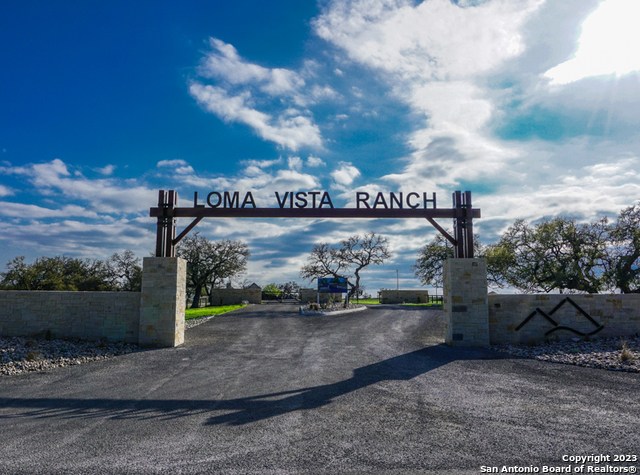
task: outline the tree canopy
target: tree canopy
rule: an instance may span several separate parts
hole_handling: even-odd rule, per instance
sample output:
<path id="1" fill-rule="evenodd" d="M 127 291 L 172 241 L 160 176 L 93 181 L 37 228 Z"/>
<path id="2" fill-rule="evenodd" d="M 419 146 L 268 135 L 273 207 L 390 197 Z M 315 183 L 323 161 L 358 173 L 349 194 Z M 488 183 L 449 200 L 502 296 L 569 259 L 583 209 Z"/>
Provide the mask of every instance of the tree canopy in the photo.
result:
<path id="1" fill-rule="evenodd" d="M 617 220 L 609 228 L 609 240 L 610 244 L 606 261 L 605 277 L 610 288 L 619 288 L 622 293 L 640 293 L 640 205 L 635 205 L 622 210 Z"/>
<path id="2" fill-rule="evenodd" d="M 411 268 L 416 278 L 418 278 L 423 285 L 430 285 L 437 288 L 443 286 L 443 267 L 444 261 L 454 257 L 454 248 L 441 234 L 437 234 L 433 241 L 423 247 L 419 252 L 416 262 Z"/>
<path id="3" fill-rule="evenodd" d="M 443 286 L 443 264 L 446 259 L 454 258 L 455 252 L 451 243 L 438 233 L 435 238 L 429 243 L 419 250 L 416 262 L 411 268 L 416 278 L 418 278 L 423 285 L 430 285 L 437 288 Z M 477 237 L 474 240 L 474 254 L 478 257 L 482 257 L 483 251 L 483 247 Z"/>
<path id="4" fill-rule="evenodd" d="M 210 295 L 212 290 L 221 284 L 226 279 L 236 278 L 246 271 L 248 260 L 251 255 L 247 244 L 237 241 L 226 240 L 212 241 L 196 232 L 182 240 L 176 248 L 176 254 L 187 261 L 187 293 L 193 297 L 192 308 L 198 308 L 203 289 Z"/>
<path id="5" fill-rule="evenodd" d="M 578 224 L 572 219 L 558 217 L 551 220 L 545 220 L 533 227 L 518 219 L 503 235 L 497 243 L 488 246 L 485 253 L 488 268 L 491 273 L 498 276 L 497 283 L 501 286 L 511 286 L 527 292 L 574 291 L 592 293 L 596 293 L 606 288 L 603 268 L 607 254 L 607 231 L 606 220 L 588 224 Z"/>
<path id="6" fill-rule="evenodd" d="M 327 243 L 323 243 L 314 245 L 305 265 L 300 269 L 300 277 L 305 280 L 312 280 L 317 278 L 332 277 L 355 277 L 355 284 L 350 280 L 350 296 L 354 295 L 360 290 L 360 273 L 370 265 L 382 265 L 391 255 L 386 238 L 371 232 L 363 236 L 355 235 L 341 241 L 339 247 L 332 247 Z"/>
<path id="7" fill-rule="evenodd" d="M 622 210 L 615 222 L 610 224 L 606 217 L 590 223 L 578 223 L 575 219 L 562 217 L 543 220 L 536 224 L 528 224 L 522 220 L 516 220 L 503 234 L 498 241 L 485 247 L 478 245 L 475 249 L 475 256 L 486 258 L 489 284 L 500 288 L 511 287 L 527 293 L 540 292 L 581 292 L 594 293 L 618 289 L 623 293 L 640 293 L 640 206 L 632 206 Z M 412 269 L 424 285 L 442 286 L 442 265 L 445 260 L 453 257 L 453 249 L 439 234 L 433 241 L 422 248 Z"/>
<path id="8" fill-rule="evenodd" d="M 109 259 L 104 261 L 100 260 L 81 259 L 64 256 L 48 257 L 44 256 L 36 259 L 30 264 L 26 262 L 25 256 L 16 257 L 6 265 L 6 271 L 1 273 L 0 288 L 7 290 L 38 290 L 61 291 L 140 291 L 142 270 L 139 259 L 130 250 L 126 250 L 121 254 L 116 253 Z"/>

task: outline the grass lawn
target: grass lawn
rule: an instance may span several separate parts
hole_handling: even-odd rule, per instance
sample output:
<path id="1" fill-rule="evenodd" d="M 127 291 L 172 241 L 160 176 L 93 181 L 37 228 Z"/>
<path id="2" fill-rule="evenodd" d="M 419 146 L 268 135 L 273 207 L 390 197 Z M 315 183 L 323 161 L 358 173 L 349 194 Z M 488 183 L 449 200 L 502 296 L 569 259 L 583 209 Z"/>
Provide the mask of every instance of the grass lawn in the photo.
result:
<path id="1" fill-rule="evenodd" d="M 245 306 L 246 305 L 229 305 L 225 306 L 212 306 L 203 308 L 191 309 L 190 308 L 186 309 L 185 320 L 206 316 L 217 315 L 229 312 Z"/>

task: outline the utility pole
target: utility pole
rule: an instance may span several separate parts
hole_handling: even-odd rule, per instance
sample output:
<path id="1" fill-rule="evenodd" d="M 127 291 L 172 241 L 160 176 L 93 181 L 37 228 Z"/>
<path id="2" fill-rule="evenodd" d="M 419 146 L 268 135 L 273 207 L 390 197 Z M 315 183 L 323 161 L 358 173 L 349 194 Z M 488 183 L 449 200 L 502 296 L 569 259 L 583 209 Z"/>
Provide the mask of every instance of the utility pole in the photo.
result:
<path id="1" fill-rule="evenodd" d="M 399 273 L 398 269 L 396 270 L 397 274 L 397 290 L 399 290 Z"/>

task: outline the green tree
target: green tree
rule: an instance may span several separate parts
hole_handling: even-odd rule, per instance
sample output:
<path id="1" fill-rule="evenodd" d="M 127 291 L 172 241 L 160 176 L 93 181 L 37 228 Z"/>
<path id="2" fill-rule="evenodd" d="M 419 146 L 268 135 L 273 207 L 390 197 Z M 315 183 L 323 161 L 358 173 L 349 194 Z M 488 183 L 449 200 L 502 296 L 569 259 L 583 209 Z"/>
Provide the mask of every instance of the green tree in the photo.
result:
<path id="1" fill-rule="evenodd" d="M 262 288 L 262 293 L 268 295 L 267 300 L 273 300 L 282 298 L 283 292 L 278 287 L 275 283 L 271 283 L 266 285 Z"/>
<path id="2" fill-rule="evenodd" d="M 117 290 L 111 281 L 108 269 L 104 262 L 97 260 L 84 260 L 63 256 L 38 258 L 31 264 L 27 264 L 24 255 L 15 258 L 6 265 L 6 271 L 2 275 L 0 286 L 7 290 L 39 290 L 62 291 L 92 291 Z"/>
<path id="3" fill-rule="evenodd" d="M 278 284 L 277 289 L 282 292 L 283 298 L 293 298 L 298 295 L 300 291 L 300 287 L 298 283 L 294 281 L 290 281 L 283 284 Z"/>
<path id="4" fill-rule="evenodd" d="M 485 253 L 488 266 L 499 284 L 517 288 L 525 292 L 578 291 L 596 293 L 605 288 L 606 284 L 603 271 L 607 254 L 607 226 L 606 219 L 594 223 L 578 224 L 572 219 L 558 217 L 551 220 L 546 220 L 534 226 L 530 226 L 522 220 L 517 220 L 505 233 L 496 244 L 488 246 Z"/>
<path id="5" fill-rule="evenodd" d="M 239 241 L 224 240 L 220 241 L 212 241 L 196 232 L 192 235 L 185 238 L 180 242 L 176 249 L 177 256 L 183 258 L 187 261 L 187 293 L 193 296 L 192 308 L 198 308 L 201 295 L 204 289 L 210 295 L 213 288 L 220 284 L 226 279 L 235 277 L 246 271 L 247 263 L 250 256 L 250 252 L 247 245 Z"/>
<path id="6" fill-rule="evenodd" d="M 437 234 L 435 238 L 428 244 L 419 250 L 416 262 L 411 268 L 414 273 L 415 277 L 419 279 L 422 285 L 430 285 L 437 288 L 443 286 L 443 269 L 444 261 L 454 257 L 454 248 L 441 234 Z"/>
<path id="7" fill-rule="evenodd" d="M 106 264 L 114 282 L 116 283 L 118 290 L 125 291 L 141 291 L 142 273 L 141 259 L 136 257 L 134 253 L 130 250 L 124 250 L 122 254 L 114 253 L 109 259 Z"/>
<path id="8" fill-rule="evenodd" d="M 355 277 L 355 285 L 352 286 L 350 296 L 360 295 L 360 272 L 367 267 L 371 265 L 380 265 L 391 256 L 386 238 L 372 232 L 368 234 L 365 234 L 362 238 L 358 235 L 352 236 L 341 242 L 340 257 L 349 264 L 349 266 L 354 268 L 353 273 Z"/>
<path id="9" fill-rule="evenodd" d="M 85 260 L 63 257 L 62 262 L 65 284 L 66 288 L 61 290 L 94 291 L 110 291 L 119 290 L 117 284 L 113 282 L 108 264 L 105 261 L 85 259 Z"/>
<path id="10" fill-rule="evenodd" d="M 453 245 L 445 238 L 440 234 L 436 234 L 435 238 L 428 244 L 419 250 L 416 262 L 411 268 L 414 273 L 415 277 L 419 279 L 422 285 L 429 285 L 438 288 L 443 286 L 443 268 L 445 260 L 454 258 L 455 254 Z M 474 255 L 477 257 L 484 257 L 484 248 L 476 235 L 474 242 Z M 491 282 L 491 275 L 488 269 L 489 279 Z"/>
<path id="11" fill-rule="evenodd" d="M 40 283 L 40 279 L 32 265 L 26 263 L 26 256 L 18 256 L 6 264 L 6 271 L 2 273 L 2 278 L 1 285 L 3 290 L 39 290 Z"/>
<path id="12" fill-rule="evenodd" d="M 617 220 L 609 228 L 609 244 L 605 276 L 610 288 L 618 288 L 623 293 L 640 293 L 640 205 L 635 205 L 622 210 Z"/>

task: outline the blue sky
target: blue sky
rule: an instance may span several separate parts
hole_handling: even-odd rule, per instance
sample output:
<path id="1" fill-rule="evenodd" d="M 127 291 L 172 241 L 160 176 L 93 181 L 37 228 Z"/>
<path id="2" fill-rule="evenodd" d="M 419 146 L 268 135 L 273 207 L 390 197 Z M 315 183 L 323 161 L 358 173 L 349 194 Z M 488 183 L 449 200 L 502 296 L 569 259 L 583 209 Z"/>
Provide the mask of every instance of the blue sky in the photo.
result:
<path id="1" fill-rule="evenodd" d="M 275 207 L 274 191 L 328 191 L 337 207 L 355 207 L 355 192 L 437 192 L 439 207 L 449 207 L 451 191 L 470 190 L 483 215 L 474 228 L 486 244 L 493 241 L 518 217 L 532 222 L 559 214 L 585 220 L 614 215 L 640 198 L 640 36 L 634 29 L 640 19 L 640 5 L 634 0 L 458 0 L 328 0 L 316 1 L 51 2 L 26 0 L 5 5 L 0 20 L 0 210 L 2 221 L 0 264 L 22 254 L 30 260 L 45 254 L 101 259 L 128 248 L 145 257 L 155 248 L 155 223 L 147 211 L 155 204 L 158 189 L 177 189 L 183 205 L 188 206 L 195 191 L 252 191 L 260 202 Z M 298 272 L 314 242 L 336 242 L 355 233 L 375 231 L 388 238 L 395 257 L 384 266 L 371 269 L 362 277 L 369 291 L 396 286 L 396 268 L 403 288 L 419 287 L 410 270 L 420 247 L 436 235 L 428 223 L 416 220 L 342 221 L 228 219 L 203 221 L 196 229 L 211 239 L 239 239 L 248 243 L 253 254 L 247 278 L 260 284 L 298 280 Z"/>

